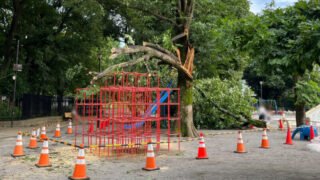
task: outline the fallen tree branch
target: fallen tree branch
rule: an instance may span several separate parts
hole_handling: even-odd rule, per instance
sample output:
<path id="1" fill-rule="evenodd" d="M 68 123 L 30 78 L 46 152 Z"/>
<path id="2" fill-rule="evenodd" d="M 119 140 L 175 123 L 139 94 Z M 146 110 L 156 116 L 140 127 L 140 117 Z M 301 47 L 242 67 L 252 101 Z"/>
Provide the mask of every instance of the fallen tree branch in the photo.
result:
<path id="1" fill-rule="evenodd" d="M 122 68 L 132 66 L 145 60 L 150 58 L 149 54 L 145 54 L 147 55 L 144 55 L 137 59 L 131 61 L 125 62 L 111 66 L 107 68 L 102 72 L 97 74 L 95 73 L 97 72 L 91 72 L 91 74 L 96 74 L 93 79 L 92 81 L 91 79 L 91 84 L 93 84 L 96 80 L 101 78 L 105 76 L 108 73 L 113 70 L 117 68 Z"/>
<path id="2" fill-rule="evenodd" d="M 122 48 L 112 48 L 111 53 L 112 51 L 112 55 L 108 58 L 113 59 L 121 55 L 126 54 L 145 53 L 149 54 L 150 56 L 156 58 L 169 64 L 177 69 L 182 71 L 183 72 L 191 79 L 193 79 L 192 75 L 178 60 L 177 62 L 177 58 L 173 58 L 169 55 L 158 50 L 150 47 L 136 45 L 134 46 L 130 46 Z"/>
<path id="3" fill-rule="evenodd" d="M 244 118 L 243 117 L 232 113 L 223 108 L 222 108 L 216 104 L 213 100 L 209 98 L 203 90 L 199 88 L 195 85 L 194 84 L 194 88 L 199 91 L 199 92 L 204 98 L 208 99 L 209 102 L 216 108 L 221 112 L 238 120 L 242 122 L 246 122 L 244 123 L 248 122 L 248 120 Z"/>
<path id="4" fill-rule="evenodd" d="M 150 47 L 162 52 L 162 53 L 166 53 L 167 54 L 178 62 L 179 62 L 179 60 L 173 53 L 162 47 L 156 44 L 151 43 L 147 42 L 143 42 L 143 46 Z"/>

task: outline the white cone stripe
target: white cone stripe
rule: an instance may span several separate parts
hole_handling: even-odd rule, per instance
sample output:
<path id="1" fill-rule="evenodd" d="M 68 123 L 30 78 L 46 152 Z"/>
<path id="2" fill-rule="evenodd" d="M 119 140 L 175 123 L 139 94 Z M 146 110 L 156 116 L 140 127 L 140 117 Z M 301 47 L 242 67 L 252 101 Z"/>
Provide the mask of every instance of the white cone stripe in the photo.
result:
<path id="1" fill-rule="evenodd" d="M 238 140 L 238 143 L 243 143 L 243 142 L 242 138 L 241 140 Z"/>
<path id="2" fill-rule="evenodd" d="M 242 134 L 240 132 L 239 134 L 239 138 L 242 138 Z"/>
<path id="3" fill-rule="evenodd" d="M 47 133 L 42 131 L 41 134 L 45 134 Z"/>
<path id="4" fill-rule="evenodd" d="M 37 129 L 37 135 L 36 133 L 37 137 L 40 135 L 40 128 Z"/>
<path id="5" fill-rule="evenodd" d="M 16 145 L 23 145 L 22 142 L 16 142 Z"/>
<path id="6" fill-rule="evenodd" d="M 149 143 L 148 148 L 149 151 L 153 150 L 153 148 L 152 144 L 150 144 Z"/>
<path id="7" fill-rule="evenodd" d="M 205 147 L 205 144 L 199 144 L 199 147 Z"/>
<path id="8" fill-rule="evenodd" d="M 17 138 L 17 140 L 22 140 L 22 135 L 18 135 Z"/>
<path id="9" fill-rule="evenodd" d="M 32 131 L 32 135 L 36 135 L 36 131 Z"/>
<path id="10" fill-rule="evenodd" d="M 56 131 L 60 131 L 60 128 L 58 127 L 57 126 Z"/>
<path id="11" fill-rule="evenodd" d="M 85 159 L 76 159 L 76 164 L 85 164 Z"/>
<path id="12" fill-rule="evenodd" d="M 41 154 L 48 154 L 49 153 L 49 149 L 42 149 L 41 152 Z"/>
<path id="13" fill-rule="evenodd" d="M 147 157 L 154 157 L 154 152 L 150 153 L 149 151 L 147 154 Z"/>
<path id="14" fill-rule="evenodd" d="M 58 123 L 56 127 L 60 127 L 60 123 L 59 125 Z"/>
<path id="15" fill-rule="evenodd" d="M 42 130 L 44 130 L 45 132 L 46 129 L 44 125 L 42 128 Z"/>
<path id="16" fill-rule="evenodd" d="M 72 125 L 69 125 L 68 128 L 72 128 Z"/>
<path id="17" fill-rule="evenodd" d="M 267 136 L 263 136 L 262 139 L 266 139 L 265 140 L 269 138 Z"/>
<path id="18" fill-rule="evenodd" d="M 85 155 L 84 149 L 79 149 L 78 156 L 79 157 L 84 157 Z"/>

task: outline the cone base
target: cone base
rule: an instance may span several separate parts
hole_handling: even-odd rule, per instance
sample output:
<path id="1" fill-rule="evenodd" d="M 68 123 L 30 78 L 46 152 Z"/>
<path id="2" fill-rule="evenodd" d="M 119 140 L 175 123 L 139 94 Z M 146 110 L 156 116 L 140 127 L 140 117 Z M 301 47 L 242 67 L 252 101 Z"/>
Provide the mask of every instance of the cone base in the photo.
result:
<path id="1" fill-rule="evenodd" d="M 283 144 L 290 145 L 295 145 L 292 143 L 285 143 Z"/>
<path id="2" fill-rule="evenodd" d="M 271 147 L 258 147 L 264 149 L 269 149 Z"/>
<path id="3" fill-rule="evenodd" d="M 207 157 L 196 157 L 196 159 L 200 160 L 201 159 L 210 159 Z"/>
<path id="4" fill-rule="evenodd" d="M 46 167 L 52 167 L 52 165 L 51 164 L 47 165 L 41 165 L 35 164 L 35 166 L 39 167 L 37 168 Z"/>
<path id="5" fill-rule="evenodd" d="M 72 176 L 69 176 L 68 179 L 73 180 L 90 180 L 90 178 L 89 177 L 81 178 L 72 178 Z"/>
<path id="6" fill-rule="evenodd" d="M 17 155 L 11 154 L 12 157 L 17 157 L 26 156 L 24 155 Z"/>
<path id="7" fill-rule="evenodd" d="M 160 170 L 160 168 L 149 169 L 143 168 L 141 169 L 144 170 L 149 171 Z"/>
<path id="8" fill-rule="evenodd" d="M 55 138 L 61 138 L 61 136 L 56 137 L 58 136 L 56 136 L 52 136 Z"/>
<path id="9" fill-rule="evenodd" d="M 243 152 L 234 151 L 234 153 L 249 153 L 247 151 Z"/>
<path id="10" fill-rule="evenodd" d="M 36 149 L 40 147 L 27 147 L 25 148 L 32 149 Z"/>
<path id="11" fill-rule="evenodd" d="M 67 134 L 73 134 L 71 133 L 64 133 Z"/>

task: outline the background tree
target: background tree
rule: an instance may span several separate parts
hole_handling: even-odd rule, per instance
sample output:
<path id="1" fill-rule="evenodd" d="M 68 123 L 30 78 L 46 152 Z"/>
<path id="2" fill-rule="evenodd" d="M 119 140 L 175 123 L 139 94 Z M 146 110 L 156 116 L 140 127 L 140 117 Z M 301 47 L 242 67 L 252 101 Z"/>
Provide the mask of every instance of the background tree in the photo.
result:
<path id="1" fill-rule="evenodd" d="M 280 71 L 293 79 L 295 85 L 294 92 L 296 116 L 297 125 L 301 125 L 304 124 L 305 110 L 306 101 L 300 101 L 301 92 L 297 86 L 307 70 L 312 70 L 316 64 L 320 64 L 319 53 L 319 42 L 320 38 L 319 33 L 320 23 L 318 19 L 320 12 L 320 2 L 315 0 L 311 0 L 309 1 L 298 1 L 294 6 L 283 9 L 273 9 L 272 7 L 265 10 L 262 15 L 252 20 L 249 26 L 249 29 L 255 28 L 256 29 L 246 46 L 252 58 L 260 63 L 265 72 L 276 71 Z"/>

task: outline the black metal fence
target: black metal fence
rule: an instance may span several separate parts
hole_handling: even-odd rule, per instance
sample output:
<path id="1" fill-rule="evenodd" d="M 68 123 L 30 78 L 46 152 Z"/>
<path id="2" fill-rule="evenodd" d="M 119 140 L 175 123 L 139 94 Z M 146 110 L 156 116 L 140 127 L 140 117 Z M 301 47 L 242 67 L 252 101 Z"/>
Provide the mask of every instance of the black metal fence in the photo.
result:
<path id="1" fill-rule="evenodd" d="M 15 114 L 14 119 L 19 120 L 38 117 L 62 115 L 66 112 L 71 112 L 74 105 L 74 97 L 68 97 L 50 96 L 40 95 L 24 94 L 21 98 L 16 100 L 15 106 L 15 110 L 14 108 Z M 11 115 L 12 109 L 8 99 L 5 103 L 3 100 L 0 104 L 0 111 L 3 111 L 0 114 L 0 120 L 11 120 Z"/>

